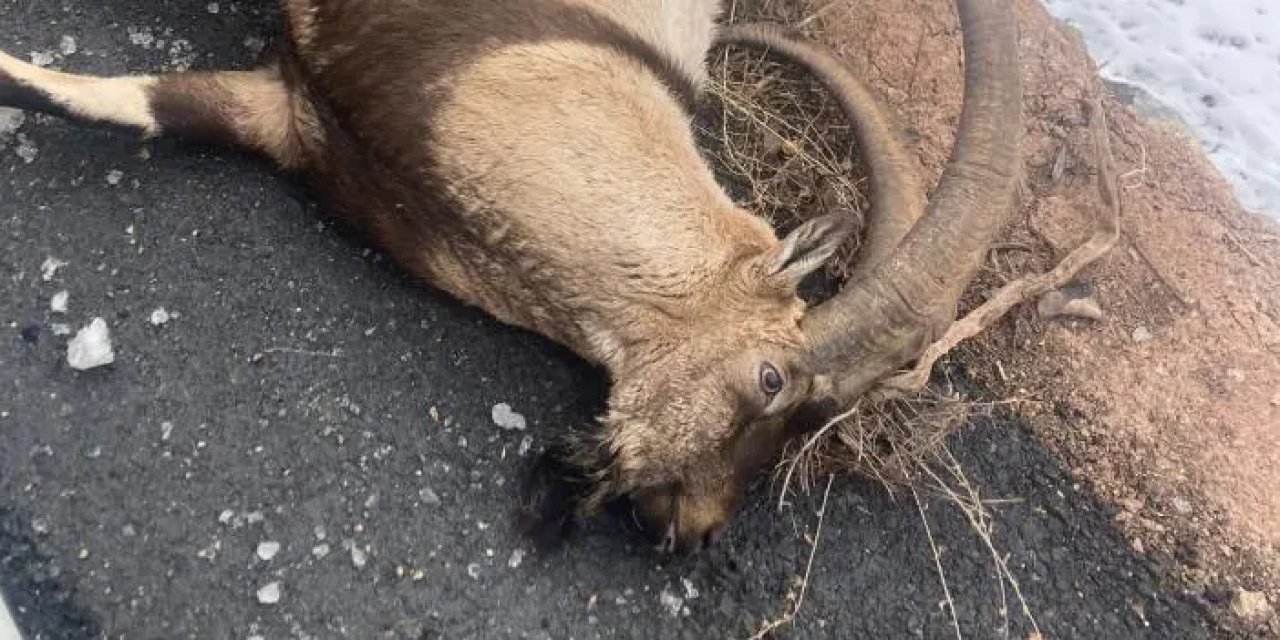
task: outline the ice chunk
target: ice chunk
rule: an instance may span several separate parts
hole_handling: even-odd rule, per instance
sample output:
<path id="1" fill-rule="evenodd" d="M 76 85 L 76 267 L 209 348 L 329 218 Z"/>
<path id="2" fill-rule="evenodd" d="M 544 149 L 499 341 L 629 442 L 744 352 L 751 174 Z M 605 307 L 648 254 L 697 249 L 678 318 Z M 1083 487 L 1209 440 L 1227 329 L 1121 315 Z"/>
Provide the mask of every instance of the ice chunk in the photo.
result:
<path id="1" fill-rule="evenodd" d="M 50 303 L 50 310 L 54 313 L 64 314 L 68 312 L 69 293 L 66 291 L 60 291 L 52 296 Z"/>
<path id="2" fill-rule="evenodd" d="M 67 357 L 68 364 L 74 369 L 81 370 L 86 370 L 110 364 L 115 360 L 108 326 L 102 318 L 95 318 L 90 324 L 78 331 L 68 344 Z"/>

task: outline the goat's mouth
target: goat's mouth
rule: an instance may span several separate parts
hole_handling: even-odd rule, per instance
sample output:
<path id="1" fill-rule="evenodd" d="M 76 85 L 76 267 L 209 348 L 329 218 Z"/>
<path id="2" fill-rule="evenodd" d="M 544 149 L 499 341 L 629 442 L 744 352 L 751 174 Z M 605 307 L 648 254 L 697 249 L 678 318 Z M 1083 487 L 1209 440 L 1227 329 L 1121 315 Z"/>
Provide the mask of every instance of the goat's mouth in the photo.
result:
<path id="1" fill-rule="evenodd" d="M 660 489 L 650 489 L 623 497 L 620 502 L 625 505 L 628 520 L 641 535 L 648 539 L 658 553 L 669 555 L 685 549 L 680 537 L 680 502 L 678 498 L 678 486 L 667 486 Z"/>

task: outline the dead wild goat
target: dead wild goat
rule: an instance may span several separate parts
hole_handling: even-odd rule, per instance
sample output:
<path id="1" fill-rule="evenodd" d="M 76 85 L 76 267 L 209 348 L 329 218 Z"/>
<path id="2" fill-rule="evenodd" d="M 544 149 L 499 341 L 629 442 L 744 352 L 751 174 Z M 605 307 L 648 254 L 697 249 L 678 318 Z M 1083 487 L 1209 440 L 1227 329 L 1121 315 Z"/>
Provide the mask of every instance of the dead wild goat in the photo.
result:
<path id="1" fill-rule="evenodd" d="M 1021 112 L 1014 21 L 1009 0 L 958 0 L 967 66 L 965 106 L 953 158 L 927 207 L 909 158 L 875 101 L 831 53 L 767 25 L 720 27 L 720 0 L 414 0 L 282 0 L 288 44 L 277 61 L 254 70 L 101 78 L 43 70 L 0 53 L 0 104 L 153 135 L 170 134 L 254 151 L 308 180 L 331 211 L 367 236 L 409 272 L 506 322 L 538 332 L 608 370 L 612 384 L 607 410 L 591 428 L 572 430 L 550 464 L 574 481 L 536 494 L 539 509 L 566 498 L 568 515 L 547 511 L 545 523 L 558 525 L 593 514 L 608 501 L 627 499 L 641 525 L 665 551 L 696 549 L 723 533 L 749 479 L 776 457 L 789 437 L 824 421 L 914 358 L 953 321 L 958 299 L 1012 207 Z M 873 208 L 853 276 L 839 294 L 806 310 L 796 285 L 832 255 L 852 227 L 838 211 L 810 221 L 780 240 L 766 222 L 735 205 L 717 183 L 694 142 L 689 111 L 707 77 L 705 62 L 716 41 L 767 48 L 805 66 L 835 94 L 852 121 L 872 176 Z"/>

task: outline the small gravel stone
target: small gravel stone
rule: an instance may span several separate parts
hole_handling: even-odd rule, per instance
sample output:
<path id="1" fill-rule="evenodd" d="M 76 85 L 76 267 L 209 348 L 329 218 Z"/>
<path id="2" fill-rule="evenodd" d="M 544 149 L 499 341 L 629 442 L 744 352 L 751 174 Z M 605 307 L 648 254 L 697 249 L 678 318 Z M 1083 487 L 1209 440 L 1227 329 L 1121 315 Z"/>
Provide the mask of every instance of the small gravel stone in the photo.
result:
<path id="1" fill-rule="evenodd" d="M 13 152 L 27 164 L 33 164 L 39 155 L 39 149 L 31 139 L 23 133 L 19 132 L 16 136 L 18 144 Z"/>
<path id="2" fill-rule="evenodd" d="M 221 524 L 226 525 L 231 523 L 234 517 L 234 511 L 228 509 L 221 512 L 218 517 L 218 522 Z"/>
<path id="3" fill-rule="evenodd" d="M 523 562 L 525 555 L 524 549 L 517 549 L 512 552 L 507 564 L 509 568 L 514 569 L 518 568 Z"/>
<path id="4" fill-rule="evenodd" d="M 280 582 L 273 582 L 263 586 L 257 590 L 256 594 L 258 602 L 264 605 L 276 605 L 281 599 L 282 594 Z"/>
<path id="5" fill-rule="evenodd" d="M 1193 512 L 1193 506 L 1190 501 L 1182 497 L 1174 497 L 1171 502 L 1173 509 L 1178 513 L 1182 515 L 1187 515 Z"/>
<path id="6" fill-rule="evenodd" d="M 1056 290 L 1046 293 L 1039 301 L 1037 307 L 1038 312 L 1042 318 L 1049 319 L 1063 317 L 1078 318 L 1090 320 L 1101 320 L 1104 315 L 1099 303 L 1091 295 L 1074 295 L 1078 292 L 1067 290 Z"/>
<path id="7" fill-rule="evenodd" d="M 160 326 L 168 323 L 171 319 L 171 315 L 163 306 L 152 311 L 149 317 L 149 322 L 155 326 Z"/>
<path id="8" fill-rule="evenodd" d="M 368 561 L 368 556 L 365 550 L 356 545 L 352 545 L 350 549 L 350 555 L 353 566 L 358 569 L 365 567 Z"/>
<path id="9" fill-rule="evenodd" d="M 1153 335 L 1147 327 L 1143 326 L 1138 326 L 1132 333 L 1132 340 L 1136 343 L 1141 344 L 1150 341 L 1153 337 Z"/>
<path id="10" fill-rule="evenodd" d="M 519 456 L 525 456 L 531 449 L 533 445 L 533 438 L 529 435 L 525 435 L 521 440 L 517 452 Z"/>
<path id="11" fill-rule="evenodd" d="M 479 579 L 481 574 L 481 569 L 479 563 L 470 563 L 466 569 L 468 576 L 474 579 Z"/>
<path id="12" fill-rule="evenodd" d="M 68 312 L 69 294 L 67 291 L 60 291 L 52 296 L 50 303 L 50 310 L 54 313 L 64 314 Z"/>
<path id="13" fill-rule="evenodd" d="M 41 265 L 41 279 L 46 282 L 50 281 L 56 276 L 58 271 L 70 263 L 51 256 L 46 258 Z"/>
<path id="14" fill-rule="evenodd" d="M 659 596 L 659 600 L 662 607 L 670 616 L 675 617 L 679 616 L 684 606 L 684 599 L 672 593 L 671 593 L 665 586 Z"/>
<path id="15" fill-rule="evenodd" d="M 259 559 L 265 562 L 273 559 L 278 554 L 281 549 L 281 543 L 274 541 L 264 541 L 259 543 L 256 550 L 256 554 Z"/>
<path id="16" fill-rule="evenodd" d="M 429 506 L 437 506 L 441 504 L 441 499 L 435 491 L 428 487 L 420 489 L 419 496 L 423 503 Z"/>
<path id="17" fill-rule="evenodd" d="M 76 39 L 70 35 L 63 35 L 60 40 L 59 49 L 63 56 L 69 56 L 75 54 L 78 50 L 78 45 Z"/>
<path id="18" fill-rule="evenodd" d="M 248 50 L 256 54 L 262 52 L 266 46 L 266 42 L 262 37 L 250 35 L 245 37 L 243 44 Z"/>
<path id="19" fill-rule="evenodd" d="M 0 107 L 0 145 L 7 143 L 25 122 L 26 118 L 25 112 L 20 110 L 6 107 Z"/>
<path id="20" fill-rule="evenodd" d="M 510 430 L 523 431 L 528 427 L 524 416 L 514 411 L 511 406 L 506 403 L 499 403 L 493 406 L 491 416 L 495 425 L 504 430 Z"/>
<path id="21" fill-rule="evenodd" d="M 111 169 L 106 175 L 106 182 L 111 186 L 118 186 L 122 181 L 124 176 L 123 172 L 117 169 Z"/>
<path id="22" fill-rule="evenodd" d="M 63 323 L 54 323 L 50 325 L 51 332 L 56 336 L 62 336 L 71 335 L 72 329 L 70 325 Z"/>
<path id="23" fill-rule="evenodd" d="M 56 59 L 56 54 L 52 51 L 30 52 L 30 59 L 32 64 L 39 67 L 46 67 L 54 63 Z"/>
<path id="24" fill-rule="evenodd" d="M 1257 622 L 1263 621 L 1269 618 L 1273 611 L 1265 593 L 1240 589 L 1233 594 L 1230 605 L 1232 612 L 1246 620 Z"/>
<path id="25" fill-rule="evenodd" d="M 318 559 L 322 559 L 328 556 L 331 551 L 330 545 L 326 543 L 320 543 L 313 547 L 311 551 L 312 555 Z"/>

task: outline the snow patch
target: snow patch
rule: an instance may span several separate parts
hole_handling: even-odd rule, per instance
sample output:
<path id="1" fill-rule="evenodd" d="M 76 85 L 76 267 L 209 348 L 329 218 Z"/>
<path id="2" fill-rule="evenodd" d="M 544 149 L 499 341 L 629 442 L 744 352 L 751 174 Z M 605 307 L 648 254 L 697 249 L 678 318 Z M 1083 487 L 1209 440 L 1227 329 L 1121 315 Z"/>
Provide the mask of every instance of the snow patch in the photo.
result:
<path id="1" fill-rule="evenodd" d="M 1106 78 L 1140 88 L 1172 110 L 1193 130 L 1213 162 L 1234 185 L 1242 205 L 1280 220 L 1280 6 L 1273 0 L 1218 0 L 1214 2 L 1176 0 L 1045 0 L 1050 13 L 1080 29 Z"/>

